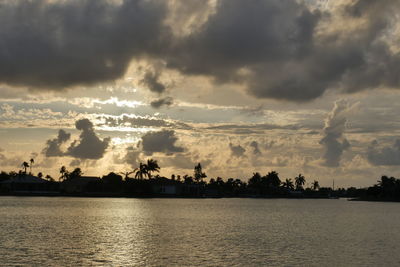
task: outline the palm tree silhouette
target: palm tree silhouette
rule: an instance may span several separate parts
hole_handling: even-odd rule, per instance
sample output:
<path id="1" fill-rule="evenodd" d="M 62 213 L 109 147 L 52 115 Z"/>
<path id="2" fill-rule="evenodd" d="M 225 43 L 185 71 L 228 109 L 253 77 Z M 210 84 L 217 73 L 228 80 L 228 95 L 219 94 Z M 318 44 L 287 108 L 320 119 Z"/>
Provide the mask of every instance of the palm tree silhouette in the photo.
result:
<path id="1" fill-rule="evenodd" d="M 305 177 L 301 174 L 300 174 L 296 177 L 295 178 L 296 190 L 303 190 L 303 184 L 304 186 L 306 179 L 305 181 Z"/>
<path id="2" fill-rule="evenodd" d="M 320 187 L 319 182 L 315 180 L 314 181 L 312 184 L 312 189 L 315 191 L 319 189 Z"/>
<path id="3" fill-rule="evenodd" d="M 29 166 L 28 162 L 24 161 L 21 165 L 24 169 L 24 174 L 28 173 L 27 172 L 27 169 Z"/>
<path id="4" fill-rule="evenodd" d="M 292 179 L 286 179 L 285 182 L 282 183 L 282 186 L 289 190 L 293 190 L 294 189 L 294 185 Z"/>
<path id="5" fill-rule="evenodd" d="M 59 180 L 63 180 L 63 181 L 67 179 L 68 175 L 68 171 L 67 171 L 65 166 L 62 166 L 60 169 L 61 176 L 60 176 Z"/>
<path id="6" fill-rule="evenodd" d="M 197 183 L 201 182 L 203 179 L 207 177 L 207 175 L 203 172 L 202 171 L 202 167 L 200 163 L 197 163 L 199 164 L 194 167 L 194 178 Z"/>
<path id="7" fill-rule="evenodd" d="M 144 179 L 142 178 L 146 176 L 147 174 L 148 176 L 147 168 L 146 164 L 144 164 L 140 162 L 139 166 L 140 167 L 136 169 L 136 171 L 135 178 Z"/>
<path id="8" fill-rule="evenodd" d="M 150 180 L 152 176 L 152 174 L 150 173 L 155 172 L 159 172 L 160 168 L 156 160 L 150 159 L 149 160 L 148 158 L 146 167 L 147 173 L 147 175 Z"/>
<path id="9" fill-rule="evenodd" d="M 34 163 L 34 159 L 32 157 L 30 160 L 30 174 L 32 174 L 32 168 Z"/>

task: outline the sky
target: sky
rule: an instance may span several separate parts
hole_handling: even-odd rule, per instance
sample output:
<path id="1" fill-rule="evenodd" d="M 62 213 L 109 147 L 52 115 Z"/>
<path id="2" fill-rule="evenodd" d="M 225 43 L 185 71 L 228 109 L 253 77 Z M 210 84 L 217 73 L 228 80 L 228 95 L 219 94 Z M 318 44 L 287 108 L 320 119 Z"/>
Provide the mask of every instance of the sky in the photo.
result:
<path id="1" fill-rule="evenodd" d="M 134 170 L 142 160 L 157 159 L 163 176 L 192 174 L 195 164 L 200 162 L 208 177 L 238 178 L 246 180 L 256 171 L 264 174 L 275 169 L 283 180 L 302 173 L 309 183 L 317 179 L 322 186 L 331 186 L 333 179 L 338 187 L 360 187 L 372 185 L 383 175 L 400 177 L 400 45 L 400 5 L 397 0 L 185 0 L 35 0 L 0 0 L 0 171 L 20 171 L 22 162 L 34 159 L 33 171 L 58 177 L 60 167 L 64 165 L 70 170 L 80 166 L 86 176 Z"/>

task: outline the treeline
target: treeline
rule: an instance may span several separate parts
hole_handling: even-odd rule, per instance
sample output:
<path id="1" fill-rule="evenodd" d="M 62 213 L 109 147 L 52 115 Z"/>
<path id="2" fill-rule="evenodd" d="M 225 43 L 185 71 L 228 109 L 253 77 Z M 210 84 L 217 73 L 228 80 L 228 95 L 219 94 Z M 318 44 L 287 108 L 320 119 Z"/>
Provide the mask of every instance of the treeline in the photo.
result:
<path id="1" fill-rule="evenodd" d="M 351 187 L 346 189 L 342 188 L 321 187 L 318 181 L 314 180 L 310 183 L 306 183 L 306 179 L 301 173 L 293 178 L 281 179 L 276 171 L 269 172 L 265 175 L 256 172 L 246 181 L 234 178 L 224 179 L 220 177 L 206 179 L 207 177 L 200 163 L 195 166 L 192 175 L 178 175 L 172 174 L 169 178 L 159 175 L 160 167 L 156 160 L 150 159 L 141 164 L 135 170 L 124 172 L 112 172 L 101 177 L 91 177 L 85 176 L 80 167 L 69 171 L 64 165 L 59 169 L 60 177 L 54 178 L 49 175 L 44 176 L 42 172 L 38 172 L 37 176 L 33 176 L 32 169 L 35 160 L 31 159 L 30 163 L 23 162 L 18 172 L 12 171 L 8 173 L 3 171 L 0 174 L 0 192 L 4 194 L 16 192 L 29 192 L 50 190 L 54 193 L 64 195 L 78 195 L 131 196 L 147 197 L 158 196 L 183 197 L 264 197 L 329 198 L 344 197 L 365 200 L 400 201 L 400 180 L 393 177 L 384 176 L 373 186 L 366 188 L 359 188 Z M 37 180 L 21 179 L 28 176 Z"/>
<path id="2" fill-rule="evenodd" d="M 61 194 L 132 196 L 155 196 L 210 197 L 312 197 L 319 198 L 328 197 L 340 193 L 340 191 L 334 191 L 330 188 L 321 188 L 318 181 L 314 180 L 309 187 L 305 187 L 306 178 L 300 174 L 292 179 L 281 180 L 277 172 L 272 171 L 264 175 L 256 172 L 246 181 L 234 178 L 224 179 L 220 177 L 212 178 L 206 180 L 207 176 L 200 163 L 194 166 L 193 175 L 172 175 L 168 178 L 159 175 L 160 167 L 156 160 L 150 159 L 144 163 L 140 163 L 138 168 L 125 172 L 112 172 L 99 178 L 85 176 L 80 167 L 69 171 L 64 165 L 59 169 L 60 176 L 55 179 L 48 175 L 44 176 L 40 171 L 36 177 L 45 179 L 50 186 L 33 187 L 14 178 L 25 176 L 28 174 L 32 175 L 32 165 L 34 161 L 21 163 L 22 169 L 18 172 L 0 172 L 0 182 L 14 179 L 21 184 L 14 183 L 10 186 L 2 188 L 2 192 L 16 190 L 22 191 L 43 190 L 47 188 L 55 188 Z M 30 167 L 30 173 L 26 172 Z"/>
<path id="3" fill-rule="evenodd" d="M 389 177 L 384 174 L 377 182 L 377 184 L 364 189 L 357 189 L 353 187 L 348 189 L 349 195 L 357 200 L 383 201 L 400 201 L 400 179 L 393 177 Z"/>

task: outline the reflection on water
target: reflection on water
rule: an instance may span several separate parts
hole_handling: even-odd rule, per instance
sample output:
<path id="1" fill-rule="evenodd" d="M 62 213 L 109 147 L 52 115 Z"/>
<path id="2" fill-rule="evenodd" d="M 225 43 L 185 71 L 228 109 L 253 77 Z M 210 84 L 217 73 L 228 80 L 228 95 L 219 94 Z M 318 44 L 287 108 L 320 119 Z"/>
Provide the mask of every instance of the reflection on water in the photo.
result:
<path id="1" fill-rule="evenodd" d="M 400 203 L 349 202 L 344 200 L 204 199 L 122 199 L 0 197 L 0 266 L 207 266 L 376 266 L 380 265 L 393 266 L 400 266 L 400 256 L 397 252 L 397 246 L 400 242 L 400 233 L 397 229 L 397 225 L 400 220 Z"/>

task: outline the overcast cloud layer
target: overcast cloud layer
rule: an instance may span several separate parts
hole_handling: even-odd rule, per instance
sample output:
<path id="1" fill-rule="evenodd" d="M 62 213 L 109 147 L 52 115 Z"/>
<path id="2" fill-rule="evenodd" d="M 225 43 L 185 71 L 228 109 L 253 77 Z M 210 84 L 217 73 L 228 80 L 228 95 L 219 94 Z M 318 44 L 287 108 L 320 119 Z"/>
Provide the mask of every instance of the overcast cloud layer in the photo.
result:
<path id="1" fill-rule="evenodd" d="M 135 77 L 152 92 L 161 93 L 167 89 L 159 79 L 162 71 L 155 62 L 164 62 L 165 68 L 178 70 L 182 75 L 203 75 L 211 78 L 218 83 L 234 83 L 243 85 L 249 93 L 258 97 L 305 101 L 318 97 L 331 88 L 349 92 L 382 87 L 399 88 L 400 80 L 397 70 L 400 66 L 400 56 L 387 33 L 397 27 L 395 13 L 400 8 L 396 0 L 369 1 L 341 1 L 342 5 L 335 5 L 328 9 L 320 10 L 294 0 L 219 0 L 215 6 L 205 3 L 202 9 L 193 1 L 126 0 L 121 3 L 102 0 L 72 1 L 2 1 L 0 11 L 0 81 L 12 85 L 22 85 L 39 89 L 61 90 L 69 86 L 113 80 L 122 77 L 133 59 L 148 59 L 153 68 L 145 71 L 144 77 Z M 197 27 L 190 27 L 186 34 L 176 34 L 183 31 L 189 19 L 205 17 Z M 176 10 L 184 10 L 181 16 Z"/>

